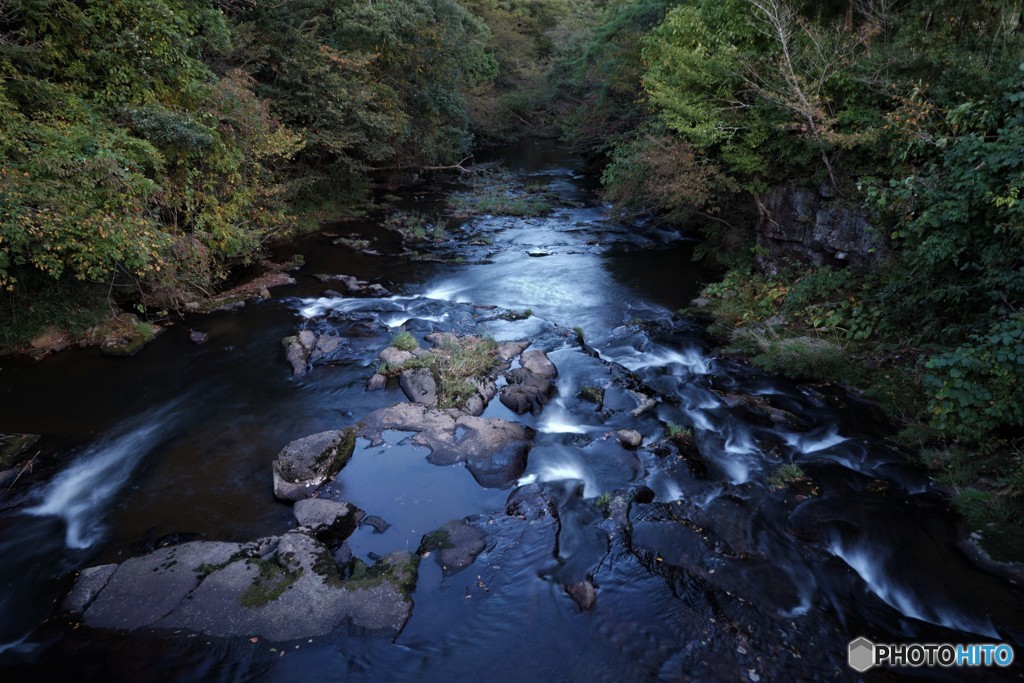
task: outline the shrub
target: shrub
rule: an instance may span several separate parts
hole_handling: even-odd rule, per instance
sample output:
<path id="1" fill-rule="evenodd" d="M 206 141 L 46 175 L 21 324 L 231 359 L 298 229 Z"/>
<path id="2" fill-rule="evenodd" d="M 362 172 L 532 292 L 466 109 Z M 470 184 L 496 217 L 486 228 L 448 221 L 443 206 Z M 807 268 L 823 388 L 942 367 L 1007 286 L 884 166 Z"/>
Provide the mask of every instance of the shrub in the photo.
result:
<path id="1" fill-rule="evenodd" d="M 975 336 L 955 349 L 932 357 L 927 363 L 928 373 L 924 381 L 928 391 L 932 426 L 944 434 L 968 443 L 982 442 L 990 432 L 1002 428 L 1018 428 L 1024 426 L 1024 314 L 992 325 L 987 334 Z"/>

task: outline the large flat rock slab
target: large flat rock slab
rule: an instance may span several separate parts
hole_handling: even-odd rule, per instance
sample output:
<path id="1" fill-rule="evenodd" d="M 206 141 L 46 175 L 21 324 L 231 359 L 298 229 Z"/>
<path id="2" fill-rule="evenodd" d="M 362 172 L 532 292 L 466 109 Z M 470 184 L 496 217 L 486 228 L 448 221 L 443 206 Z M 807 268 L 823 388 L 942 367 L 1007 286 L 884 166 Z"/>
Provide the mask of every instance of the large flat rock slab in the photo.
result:
<path id="1" fill-rule="evenodd" d="M 87 569 L 81 572 L 65 603 L 66 608 L 83 613 L 83 623 L 89 627 L 133 631 L 144 628 L 182 630 L 223 637 L 258 636 L 279 642 L 327 634 L 340 628 L 392 637 L 399 633 L 412 613 L 411 595 L 418 576 L 419 557 L 403 551 L 390 554 L 349 579 L 345 579 L 328 548 L 304 530 L 294 530 L 285 534 L 246 544 L 207 542 L 195 542 L 162 549 L 120 564 Z"/>

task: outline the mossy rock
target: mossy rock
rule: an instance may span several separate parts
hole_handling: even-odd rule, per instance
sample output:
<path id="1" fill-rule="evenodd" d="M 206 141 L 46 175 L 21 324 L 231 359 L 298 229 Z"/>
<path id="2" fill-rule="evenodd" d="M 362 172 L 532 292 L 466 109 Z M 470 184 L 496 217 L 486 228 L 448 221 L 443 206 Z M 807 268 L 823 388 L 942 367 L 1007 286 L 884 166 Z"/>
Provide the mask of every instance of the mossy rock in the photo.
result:
<path id="1" fill-rule="evenodd" d="M 259 608 L 281 597 L 288 588 L 301 578 L 303 571 L 301 567 L 291 571 L 285 569 L 275 562 L 258 559 L 248 561 L 258 567 L 258 573 L 253 582 L 238 598 L 238 602 L 241 606 L 251 608 Z"/>
<path id="2" fill-rule="evenodd" d="M 424 535 L 416 552 L 419 556 L 429 552 L 436 552 L 445 549 L 449 549 L 454 547 L 450 534 L 447 530 L 442 528 Z"/>
<path id="3" fill-rule="evenodd" d="M 0 469 L 4 469 L 12 467 L 20 463 L 24 458 L 22 457 L 26 452 L 33 445 L 41 438 L 40 435 L 15 433 L 13 434 L 0 434 Z"/>
<path id="4" fill-rule="evenodd" d="M 140 320 L 132 314 L 122 314 L 110 323 L 94 329 L 90 335 L 92 339 L 97 340 L 99 351 L 105 355 L 126 357 L 135 355 L 164 331 L 162 327 Z"/>

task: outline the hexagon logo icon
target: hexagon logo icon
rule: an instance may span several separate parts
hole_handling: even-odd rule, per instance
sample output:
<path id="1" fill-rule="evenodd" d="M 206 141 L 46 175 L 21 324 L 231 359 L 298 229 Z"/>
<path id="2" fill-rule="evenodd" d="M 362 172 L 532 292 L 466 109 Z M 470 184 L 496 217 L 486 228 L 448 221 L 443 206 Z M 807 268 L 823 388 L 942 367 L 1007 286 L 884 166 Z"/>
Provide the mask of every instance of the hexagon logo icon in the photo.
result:
<path id="1" fill-rule="evenodd" d="M 852 669 L 862 673 L 874 666 L 874 643 L 863 637 L 859 637 L 849 643 L 848 658 L 848 664 Z"/>

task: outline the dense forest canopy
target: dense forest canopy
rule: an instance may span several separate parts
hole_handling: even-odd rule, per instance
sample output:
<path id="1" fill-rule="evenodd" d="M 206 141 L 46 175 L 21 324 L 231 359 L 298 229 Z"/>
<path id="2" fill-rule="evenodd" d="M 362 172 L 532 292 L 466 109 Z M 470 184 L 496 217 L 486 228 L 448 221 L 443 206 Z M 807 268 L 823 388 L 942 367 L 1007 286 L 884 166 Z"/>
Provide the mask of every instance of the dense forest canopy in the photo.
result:
<path id="1" fill-rule="evenodd" d="M 288 230 L 295 204 L 330 192 L 347 198 L 367 186 L 369 169 L 383 165 L 418 165 L 450 160 L 469 150 L 467 90 L 491 79 L 498 67 L 487 50 L 488 28 L 454 0 L 412 0 L 396 3 L 334 2 L 232 2 L 16 0 L 4 3 L 0 24 L 0 198 L 0 287 L 15 293 L 37 274 L 91 281 L 136 282 L 153 303 L 168 305 L 213 288 L 223 278 L 225 265 L 253 259 L 267 240 Z"/>
<path id="2" fill-rule="evenodd" d="M 781 315 L 845 342 L 879 343 L 914 359 L 931 426 L 944 438 L 986 449 L 1010 446 L 1024 483 L 1017 430 L 1024 425 L 1024 64 L 1022 5 L 1006 0 L 634 0 L 404 0 L 400 2 L 213 0 L 3 0 L 0 4 L 0 287 L 7 293 L 7 318 L 23 317 L 54 291 L 69 301 L 88 282 L 164 309 L 215 291 L 232 266 L 255 261 L 269 243 L 292 233 L 304 209 L 356 202 L 384 172 L 456 163 L 478 145 L 557 131 L 602 168 L 606 195 L 621 216 L 645 215 L 704 234 L 704 251 L 730 272 L 712 295 L 746 301 L 745 320 Z M 786 185 L 829 188 L 844 204 L 864 210 L 887 249 L 867 268 L 838 270 L 782 263 L 773 275 L 756 272 L 753 227 L 760 196 Z"/>

